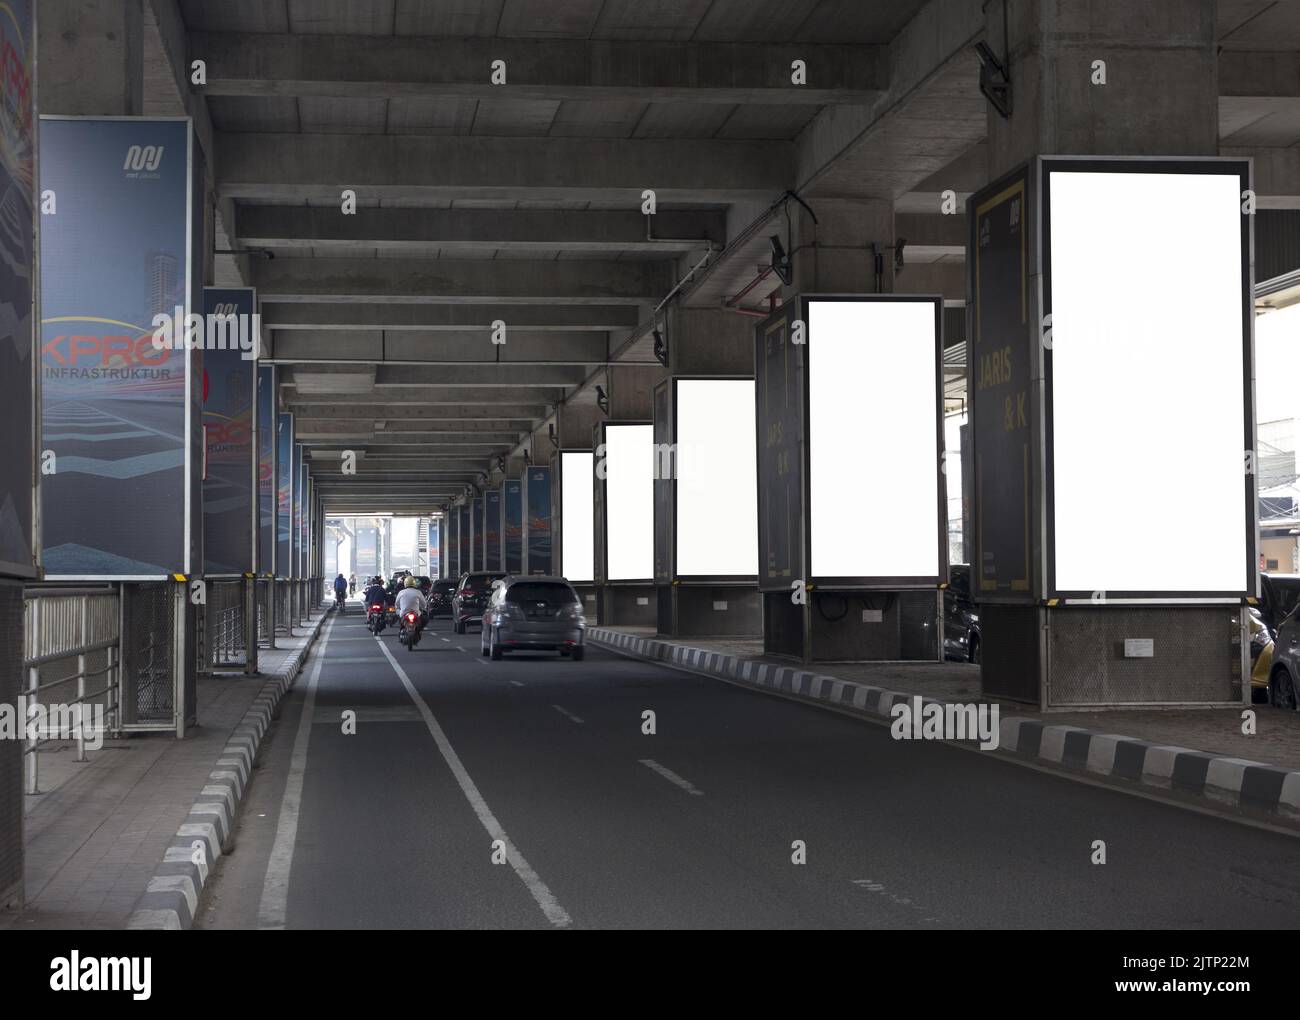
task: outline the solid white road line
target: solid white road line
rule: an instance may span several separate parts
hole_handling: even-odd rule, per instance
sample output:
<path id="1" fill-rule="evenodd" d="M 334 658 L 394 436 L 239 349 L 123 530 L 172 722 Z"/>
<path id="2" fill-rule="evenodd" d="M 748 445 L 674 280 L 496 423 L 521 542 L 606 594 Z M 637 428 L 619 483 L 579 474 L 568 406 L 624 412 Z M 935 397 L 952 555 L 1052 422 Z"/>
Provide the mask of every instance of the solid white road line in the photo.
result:
<path id="1" fill-rule="evenodd" d="M 584 720 L 561 706 L 554 704 L 551 707 L 574 722 L 580 724 L 584 723 Z"/>
<path id="2" fill-rule="evenodd" d="M 324 628 L 309 678 L 304 705 L 299 719 L 287 778 L 280 805 L 276 832 L 269 859 L 259 906 L 258 929 L 283 929 L 286 923 L 287 899 L 295 846 L 309 743 L 312 727 L 317 686 L 334 620 L 332 618 Z"/>
<path id="3" fill-rule="evenodd" d="M 507 859 L 551 924 L 558 928 L 568 927 L 572 923 L 570 917 L 510 839 L 486 803 L 426 702 L 418 693 L 407 674 L 385 645 L 381 648 L 420 712 L 440 752 L 482 825 L 492 839 L 501 841 L 507 847 Z"/>
<path id="4" fill-rule="evenodd" d="M 675 773 L 651 759 L 642 759 L 638 761 L 693 796 L 703 796 L 703 792 Z"/>

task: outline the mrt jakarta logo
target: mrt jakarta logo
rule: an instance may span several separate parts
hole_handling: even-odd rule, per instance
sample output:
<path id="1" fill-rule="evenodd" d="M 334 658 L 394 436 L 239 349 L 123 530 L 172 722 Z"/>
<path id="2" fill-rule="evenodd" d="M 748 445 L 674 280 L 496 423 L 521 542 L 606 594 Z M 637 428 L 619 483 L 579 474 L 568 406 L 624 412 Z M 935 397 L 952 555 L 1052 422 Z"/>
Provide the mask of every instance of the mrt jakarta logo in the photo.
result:
<path id="1" fill-rule="evenodd" d="M 122 168 L 126 177 L 131 179 L 148 178 L 158 178 L 157 172 L 163 159 L 165 146 L 149 146 L 132 145 L 127 150 Z"/>

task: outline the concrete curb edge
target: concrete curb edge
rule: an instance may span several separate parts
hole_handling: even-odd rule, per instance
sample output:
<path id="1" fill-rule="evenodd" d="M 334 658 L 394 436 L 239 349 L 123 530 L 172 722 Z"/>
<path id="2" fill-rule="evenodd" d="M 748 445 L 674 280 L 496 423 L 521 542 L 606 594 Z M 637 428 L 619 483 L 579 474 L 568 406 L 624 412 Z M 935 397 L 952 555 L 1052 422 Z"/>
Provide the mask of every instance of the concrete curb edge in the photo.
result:
<path id="1" fill-rule="evenodd" d="M 287 663 L 286 672 L 268 679 L 229 738 L 185 820 L 181 824 L 134 909 L 126 928 L 152 930 L 184 930 L 192 927 L 202 891 L 229 840 L 260 743 L 284 694 L 292 687 L 329 614 L 322 611 L 305 642 Z"/>

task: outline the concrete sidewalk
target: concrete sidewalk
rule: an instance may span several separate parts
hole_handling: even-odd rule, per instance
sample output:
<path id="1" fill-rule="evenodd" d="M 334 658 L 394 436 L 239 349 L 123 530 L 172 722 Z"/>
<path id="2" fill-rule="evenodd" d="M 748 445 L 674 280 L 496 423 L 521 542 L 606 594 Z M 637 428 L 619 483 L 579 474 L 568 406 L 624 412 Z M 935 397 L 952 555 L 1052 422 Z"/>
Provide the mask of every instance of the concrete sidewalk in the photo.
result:
<path id="1" fill-rule="evenodd" d="M 1284 712 L 1263 704 L 1249 706 L 1256 714 L 1256 734 L 1242 733 L 1245 706 L 1224 709 L 1110 710 L 1093 712 L 1041 713 L 1028 705 L 1000 703 L 1000 753 L 1031 760 L 1037 765 L 1085 773 L 1091 778 L 1136 785 L 1163 796 L 1207 801 L 1293 826 L 1300 823 L 1300 712 Z M 944 704 L 992 703 L 980 696 L 979 667 L 962 663 L 866 663 L 801 665 L 763 654 L 762 641 L 725 638 L 658 639 L 650 628 L 589 628 L 588 639 L 629 654 L 879 719 L 889 719 L 893 704 L 916 697 Z"/>
<path id="2" fill-rule="evenodd" d="M 294 638 L 277 637 L 277 650 L 259 650 L 260 676 L 200 677 L 197 686 L 197 722 L 182 741 L 161 733 L 108 740 L 83 763 L 74 762 L 75 746 L 70 742 L 54 742 L 40 749 L 40 793 L 26 797 L 24 824 L 26 906 L 20 911 L 0 911 L 0 929 L 44 928 L 48 929 L 125 928 L 229 741 L 269 682 L 280 680 L 287 686 L 297 673 L 327 613 L 322 611 Z"/>

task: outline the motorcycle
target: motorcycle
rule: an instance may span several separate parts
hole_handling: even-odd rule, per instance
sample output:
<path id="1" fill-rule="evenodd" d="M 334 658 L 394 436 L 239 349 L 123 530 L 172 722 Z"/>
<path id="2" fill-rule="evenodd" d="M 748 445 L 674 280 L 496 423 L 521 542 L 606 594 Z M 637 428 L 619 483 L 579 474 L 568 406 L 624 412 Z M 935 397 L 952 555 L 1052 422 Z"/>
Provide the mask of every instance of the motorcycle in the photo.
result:
<path id="1" fill-rule="evenodd" d="M 401 629 L 399 633 L 399 641 L 407 646 L 409 651 L 413 651 L 421 636 L 421 630 L 418 624 L 419 614 L 413 611 L 408 611 L 403 615 Z"/>
<path id="2" fill-rule="evenodd" d="M 382 632 L 386 625 L 386 615 L 384 611 L 384 607 L 382 603 L 375 603 L 368 606 L 367 626 L 372 633 L 377 636 Z"/>

